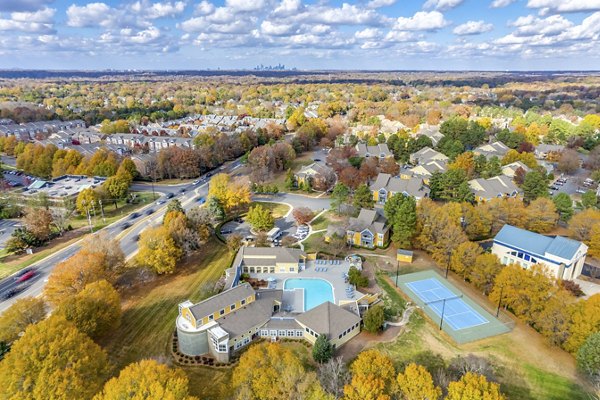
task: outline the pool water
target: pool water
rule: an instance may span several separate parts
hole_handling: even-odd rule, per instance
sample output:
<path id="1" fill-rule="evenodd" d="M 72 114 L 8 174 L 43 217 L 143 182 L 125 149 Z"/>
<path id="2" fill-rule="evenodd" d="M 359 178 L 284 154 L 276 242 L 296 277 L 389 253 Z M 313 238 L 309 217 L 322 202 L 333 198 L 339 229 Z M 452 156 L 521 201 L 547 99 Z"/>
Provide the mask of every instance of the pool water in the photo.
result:
<path id="1" fill-rule="evenodd" d="M 330 283 L 322 279 L 313 279 L 292 278 L 285 280 L 284 289 L 295 289 L 300 288 L 304 289 L 304 311 L 307 311 L 327 301 L 334 303 L 333 289 Z"/>

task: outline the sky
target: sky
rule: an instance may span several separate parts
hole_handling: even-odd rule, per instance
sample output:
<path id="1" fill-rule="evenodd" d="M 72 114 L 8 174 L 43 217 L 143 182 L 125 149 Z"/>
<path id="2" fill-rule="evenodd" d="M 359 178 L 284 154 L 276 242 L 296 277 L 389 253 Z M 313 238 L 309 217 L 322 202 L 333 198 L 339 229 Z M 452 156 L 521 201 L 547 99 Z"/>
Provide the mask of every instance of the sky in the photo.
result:
<path id="1" fill-rule="evenodd" d="M 282 64 L 300 69 L 376 70 L 600 70 L 600 0 L 370 0 L 352 1 L 316 0 L 99 0 L 90 2 L 82 0 L 0 0 L 0 68 L 49 69 L 142 69 L 146 70 L 249 69 L 259 64 L 270 65 Z"/>

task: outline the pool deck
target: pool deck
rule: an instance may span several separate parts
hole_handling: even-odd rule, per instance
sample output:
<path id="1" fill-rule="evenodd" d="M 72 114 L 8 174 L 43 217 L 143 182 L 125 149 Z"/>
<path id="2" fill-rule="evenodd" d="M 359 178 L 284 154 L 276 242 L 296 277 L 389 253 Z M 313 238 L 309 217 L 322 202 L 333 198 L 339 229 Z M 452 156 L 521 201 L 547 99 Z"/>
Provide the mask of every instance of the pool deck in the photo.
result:
<path id="1" fill-rule="evenodd" d="M 345 282 L 344 274 L 348 273 L 350 266 L 347 261 L 341 260 L 339 265 L 328 264 L 318 264 L 314 261 L 307 261 L 305 270 L 295 273 L 272 273 L 248 274 L 253 278 L 262 279 L 266 280 L 271 277 L 276 279 L 275 286 L 278 289 L 284 289 L 284 283 L 286 279 L 299 279 L 316 278 L 325 280 L 332 284 L 335 304 L 340 304 L 340 302 L 347 302 L 360 299 L 364 294 L 355 289 L 353 298 L 348 298 L 346 294 L 346 288 L 350 285 Z M 316 271 L 315 268 L 327 268 L 327 271 L 323 272 Z"/>

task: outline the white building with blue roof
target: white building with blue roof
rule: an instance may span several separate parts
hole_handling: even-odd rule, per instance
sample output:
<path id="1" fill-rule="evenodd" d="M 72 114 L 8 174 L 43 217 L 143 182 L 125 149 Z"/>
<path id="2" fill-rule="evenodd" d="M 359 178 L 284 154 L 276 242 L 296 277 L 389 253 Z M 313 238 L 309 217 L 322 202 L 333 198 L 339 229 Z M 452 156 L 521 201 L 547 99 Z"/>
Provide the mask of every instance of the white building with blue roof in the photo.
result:
<path id="1" fill-rule="evenodd" d="M 549 273 L 557 279 L 572 280 L 576 278 L 581 274 L 589 246 L 581 242 L 560 236 L 546 236 L 506 224 L 494 238 L 491 251 L 499 258 L 502 264 L 518 264 L 527 269 L 536 264 L 541 264 L 547 267 Z"/>

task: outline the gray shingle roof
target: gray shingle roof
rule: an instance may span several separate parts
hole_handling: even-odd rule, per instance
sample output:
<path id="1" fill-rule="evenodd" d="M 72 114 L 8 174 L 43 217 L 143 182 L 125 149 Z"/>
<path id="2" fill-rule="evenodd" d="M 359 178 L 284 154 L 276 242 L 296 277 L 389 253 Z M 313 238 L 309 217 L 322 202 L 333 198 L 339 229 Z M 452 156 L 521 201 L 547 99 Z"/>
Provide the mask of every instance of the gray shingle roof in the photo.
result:
<path id="1" fill-rule="evenodd" d="M 379 173 L 376 180 L 370 187 L 371 191 L 378 191 L 384 187 L 388 192 L 397 193 L 404 193 L 417 198 L 427 197 L 429 193 L 429 189 L 425 186 L 420 178 L 411 177 L 410 179 L 402 179 L 398 177 L 393 177 L 389 174 Z"/>
<path id="2" fill-rule="evenodd" d="M 246 262 L 249 258 L 246 256 L 251 256 L 251 258 L 255 258 L 258 256 L 263 256 L 266 258 L 270 258 L 275 257 L 277 262 L 290 263 L 298 262 L 301 257 L 306 257 L 306 253 L 299 249 L 288 248 L 284 247 L 241 247 L 237 254 L 241 254 L 243 261 Z"/>
<path id="3" fill-rule="evenodd" d="M 510 196 L 520 192 L 520 190 L 510 177 L 504 175 L 498 176 L 487 179 L 480 178 L 469 181 L 469 185 L 476 196 L 486 199 L 489 199 L 497 197 Z"/>
<path id="4" fill-rule="evenodd" d="M 196 319 L 200 319 L 210 314 L 225 308 L 254 294 L 255 292 L 248 283 L 244 283 L 233 288 L 220 293 L 191 307 L 190 310 Z"/>
<path id="5" fill-rule="evenodd" d="M 357 315 L 330 302 L 326 302 L 296 317 L 296 320 L 316 332 L 325 335 L 330 339 L 336 338 L 347 329 L 355 324 L 360 322 L 361 318 Z"/>
<path id="6" fill-rule="evenodd" d="M 356 232 L 360 232 L 367 229 L 374 233 L 383 233 L 388 230 L 386 218 L 382 214 L 380 209 L 374 210 L 365 209 L 361 209 L 358 217 L 354 218 L 350 218 L 349 223 L 349 230 Z"/>

